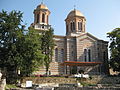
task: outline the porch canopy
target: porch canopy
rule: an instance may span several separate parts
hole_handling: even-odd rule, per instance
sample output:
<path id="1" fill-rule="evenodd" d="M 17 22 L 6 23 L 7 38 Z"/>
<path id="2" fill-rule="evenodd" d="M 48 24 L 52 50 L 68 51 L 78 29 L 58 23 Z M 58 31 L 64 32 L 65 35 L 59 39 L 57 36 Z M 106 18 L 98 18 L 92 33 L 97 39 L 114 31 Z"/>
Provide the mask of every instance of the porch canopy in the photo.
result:
<path id="1" fill-rule="evenodd" d="M 101 62 L 84 62 L 72 61 L 63 61 L 65 62 L 61 63 L 61 65 L 72 66 L 95 66 L 103 63 Z"/>

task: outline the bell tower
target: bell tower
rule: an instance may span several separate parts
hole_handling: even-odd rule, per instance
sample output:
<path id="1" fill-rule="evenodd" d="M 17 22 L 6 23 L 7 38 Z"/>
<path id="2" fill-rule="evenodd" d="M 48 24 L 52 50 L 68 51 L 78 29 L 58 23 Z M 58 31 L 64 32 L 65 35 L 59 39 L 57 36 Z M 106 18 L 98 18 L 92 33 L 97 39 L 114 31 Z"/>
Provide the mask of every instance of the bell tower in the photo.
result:
<path id="1" fill-rule="evenodd" d="M 35 9 L 33 13 L 34 13 L 34 22 L 31 26 L 38 30 L 46 30 L 50 29 L 51 26 L 49 24 L 49 18 L 50 12 L 46 5 L 43 4 L 43 2 L 39 5 L 38 5 L 36 9 Z"/>
<path id="2" fill-rule="evenodd" d="M 79 11 L 75 9 L 70 12 L 65 20 L 66 24 L 66 35 L 75 36 L 79 35 L 80 34 L 85 33 L 85 26 L 86 20 L 83 14 Z"/>

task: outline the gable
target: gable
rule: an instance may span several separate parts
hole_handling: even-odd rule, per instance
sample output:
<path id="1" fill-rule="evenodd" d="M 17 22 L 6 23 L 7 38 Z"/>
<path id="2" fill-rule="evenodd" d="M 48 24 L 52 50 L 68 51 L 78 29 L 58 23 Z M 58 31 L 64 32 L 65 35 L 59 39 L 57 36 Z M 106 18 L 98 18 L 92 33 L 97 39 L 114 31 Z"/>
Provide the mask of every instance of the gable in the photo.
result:
<path id="1" fill-rule="evenodd" d="M 88 40 L 92 42 L 96 42 L 94 41 L 100 40 L 98 39 L 92 35 L 88 33 L 84 33 L 86 34 L 81 35 L 78 37 L 77 38 L 79 41 Z"/>

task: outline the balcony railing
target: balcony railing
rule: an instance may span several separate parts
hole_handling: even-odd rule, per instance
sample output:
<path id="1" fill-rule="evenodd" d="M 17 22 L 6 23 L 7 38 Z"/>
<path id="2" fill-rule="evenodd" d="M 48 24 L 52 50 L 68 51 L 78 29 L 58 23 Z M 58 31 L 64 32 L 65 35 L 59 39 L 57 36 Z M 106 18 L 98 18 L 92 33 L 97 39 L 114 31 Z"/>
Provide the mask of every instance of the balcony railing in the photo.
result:
<path id="1" fill-rule="evenodd" d="M 51 27 L 51 25 L 38 24 L 37 23 L 34 27 L 35 29 L 46 30 L 50 29 Z"/>

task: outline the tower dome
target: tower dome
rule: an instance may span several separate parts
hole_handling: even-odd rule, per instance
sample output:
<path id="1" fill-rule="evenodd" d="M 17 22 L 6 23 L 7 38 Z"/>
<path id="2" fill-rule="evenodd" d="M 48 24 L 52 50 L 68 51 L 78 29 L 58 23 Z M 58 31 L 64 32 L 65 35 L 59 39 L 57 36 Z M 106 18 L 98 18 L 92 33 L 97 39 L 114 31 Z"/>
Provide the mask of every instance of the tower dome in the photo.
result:
<path id="1" fill-rule="evenodd" d="M 75 9 L 73 10 L 69 13 L 67 17 L 71 17 L 78 16 L 84 17 L 84 15 L 78 10 Z"/>
<path id="2" fill-rule="evenodd" d="M 66 26 L 66 35 L 69 35 L 74 36 L 75 34 L 75 36 L 80 34 L 85 33 L 85 24 L 86 20 L 83 14 L 78 10 L 75 9 L 73 10 L 68 14 L 66 20 L 65 18 Z"/>
<path id="3" fill-rule="evenodd" d="M 37 6 L 37 9 L 44 9 L 48 10 L 48 7 L 45 5 L 41 3 L 41 4 Z"/>
<path id="4" fill-rule="evenodd" d="M 49 18 L 50 12 L 46 5 L 42 3 L 41 4 L 37 6 L 38 7 L 34 10 L 33 14 L 34 12 L 34 22 L 33 26 L 35 29 L 44 30 L 48 30 L 50 27 L 49 22 Z"/>

